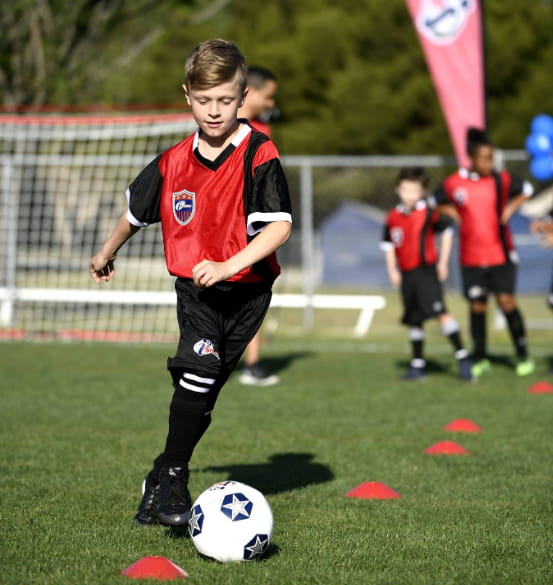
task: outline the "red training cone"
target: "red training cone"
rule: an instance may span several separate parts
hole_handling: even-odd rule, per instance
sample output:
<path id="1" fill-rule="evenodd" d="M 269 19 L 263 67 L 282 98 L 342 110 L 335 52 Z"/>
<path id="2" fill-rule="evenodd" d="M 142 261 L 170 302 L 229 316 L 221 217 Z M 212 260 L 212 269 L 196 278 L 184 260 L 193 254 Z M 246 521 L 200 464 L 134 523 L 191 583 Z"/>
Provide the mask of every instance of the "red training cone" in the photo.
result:
<path id="1" fill-rule="evenodd" d="M 443 427 L 443 430 L 448 431 L 456 432 L 477 433 L 483 429 L 479 425 L 472 421 L 468 419 L 457 419 L 452 421 Z"/>
<path id="2" fill-rule="evenodd" d="M 362 499 L 395 499 L 400 497 L 400 494 L 384 484 L 379 482 L 364 482 L 344 495 L 347 497 Z"/>
<path id="3" fill-rule="evenodd" d="M 533 394 L 546 394 L 553 393 L 553 384 L 546 381 L 541 381 L 534 384 L 527 389 L 527 392 Z"/>
<path id="4" fill-rule="evenodd" d="M 443 441 L 435 444 L 431 446 L 424 450 L 424 453 L 433 454 L 455 455 L 468 454 L 470 452 L 460 445 L 452 441 Z"/>
<path id="5" fill-rule="evenodd" d="M 185 578 L 189 576 L 185 571 L 168 559 L 162 556 L 148 556 L 142 558 L 124 570 L 121 574 L 128 577 L 138 579 L 152 578 L 160 580 L 172 580 L 176 578 Z"/>

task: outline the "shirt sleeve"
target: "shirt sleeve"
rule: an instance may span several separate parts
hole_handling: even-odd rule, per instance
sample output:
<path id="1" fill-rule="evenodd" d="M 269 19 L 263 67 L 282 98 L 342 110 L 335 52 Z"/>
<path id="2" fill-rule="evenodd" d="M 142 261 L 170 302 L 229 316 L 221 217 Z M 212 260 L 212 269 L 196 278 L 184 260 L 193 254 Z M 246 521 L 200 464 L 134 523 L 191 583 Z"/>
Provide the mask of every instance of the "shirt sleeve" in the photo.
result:
<path id="1" fill-rule="evenodd" d="M 454 220 L 448 216 L 441 214 L 434 210 L 432 217 L 432 221 L 434 229 L 437 233 L 441 233 L 443 234 L 452 232 L 455 224 Z"/>
<path id="2" fill-rule="evenodd" d="M 267 224 L 276 221 L 283 221 L 292 222 L 292 212 L 291 203 L 287 181 L 279 159 L 273 158 L 257 166 L 254 172 L 252 193 L 247 203 L 247 232 L 251 237 L 262 231 Z"/>
<path id="3" fill-rule="evenodd" d="M 441 183 L 435 191 L 428 197 L 429 203 L 433 207 L 439 205 L 447 204 L 451 203 L 447 195 L 445 188 L 444 183 Z"/>
<path id="4" fill-rule="evenodd" d="M 383 226 L 381 239 L 379 243 L 379 248 L 384 251 L 389 249 L 393 249 L 393 244 L 392 240 L 389 226 L 387 221 Z"/>
<path id="5" fill-rule="evenodd" d="M 512 198 L 522 194 L 526 197 L 530 197 L 534 194 L 534 189 L 531 183 L 527 181 L 516 175 L 511 174 L 511 180 L 509 192 L 509 198 Z"/>
<path id="6" fill-rule="evenodd" d="M 126 193 L 128 201 L 127 219 L 132 224 L 138 227 L 143 227 L 160 221 L 160 201 L 163 182 L 163 178 L 159 168 L 159 163 L 162 155 L 160 155 L 145 167 L 129 186 Z"/>

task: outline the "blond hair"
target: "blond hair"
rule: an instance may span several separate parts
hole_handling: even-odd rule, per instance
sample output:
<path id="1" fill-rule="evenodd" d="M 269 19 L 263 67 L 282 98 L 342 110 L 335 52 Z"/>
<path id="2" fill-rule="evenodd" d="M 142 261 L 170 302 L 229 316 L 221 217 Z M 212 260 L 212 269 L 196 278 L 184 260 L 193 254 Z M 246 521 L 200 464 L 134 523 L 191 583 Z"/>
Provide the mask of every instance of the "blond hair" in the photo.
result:
<path id="1" fill-rule="evenodd" d="M 237 77 L 243 91 L 247 85 L 247 63 L 236 43 L 220 39 L 215 39 L 202 42 L 192 50 L 185 63 L 185 74 L 184 83 L 188 89 L 208 89 L 233 80 Z"/>

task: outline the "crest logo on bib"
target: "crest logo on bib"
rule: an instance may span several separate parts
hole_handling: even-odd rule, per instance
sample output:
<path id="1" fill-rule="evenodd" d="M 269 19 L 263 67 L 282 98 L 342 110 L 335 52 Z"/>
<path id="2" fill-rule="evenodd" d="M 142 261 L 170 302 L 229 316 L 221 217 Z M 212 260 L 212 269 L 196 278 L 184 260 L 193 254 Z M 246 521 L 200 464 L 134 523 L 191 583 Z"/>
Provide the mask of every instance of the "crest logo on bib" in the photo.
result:
<path id="1" fill-rule="evenodd" d="M 420 6 L 419 13 L 417 19 L 417 27 L 421 33 L 425 35 L 431 42 L 442 45 L 453 43 L 462 32 L 467 24 L 470 15 L 475 9 L 475 0 L 423 0 Z"/>
<path id="2" fill-rule="evenodd" d="M 195 203 L 195 193 L 185 190 L 172 193 L 172 205 L 174 217 L 179 224 L 186 225 L 191 221 L 195 213 L 196 208 Z"/>
<path id="3" fill-rule="evenodd" d="M 454 200 L 458 205 L 462 206 L 466 205 L 468 198 L 468 192 L 463 188 L 458 188 L 454 190 L 453 194 L 453 198 Z"/>
<path id="4" fill-rule="evenodd" d="M 395 247 L 400 247 L 403 243 L 404 237 L 404 233 L 402 228 L 400 227 L 393 227 L 390 231 L 390 235 L 392 242 Z"/>

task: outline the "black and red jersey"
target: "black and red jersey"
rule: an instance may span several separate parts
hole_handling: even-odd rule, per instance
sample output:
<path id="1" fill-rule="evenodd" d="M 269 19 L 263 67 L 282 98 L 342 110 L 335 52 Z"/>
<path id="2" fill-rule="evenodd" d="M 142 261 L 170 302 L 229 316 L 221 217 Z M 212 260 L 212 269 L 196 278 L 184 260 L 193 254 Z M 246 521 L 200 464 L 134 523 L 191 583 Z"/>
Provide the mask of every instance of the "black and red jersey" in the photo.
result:
<path id="1" fill-rule="evenodd" d="M 191 279 L 193 266 L 202 260 L 224 261 L 242 250 L 253 237 L 272 221 L 291 221 L 291 206 L 287 184 L 275 146 L 266 135 L 253 131 L 249 125 L 243 124 L 229 146 L 213 161 L 203 158 L 198 149 L 199 131 L 167 150 L 150 163 L 129 186 L 127 193 L 129 204 L 127 215 L 129 222 L 140 227 L 161 221 L 167 267 L 170 274 Z M 239 282 L 272 282 L 280 272 L 275 253 L 264 260 L 236 274 L 229 280 Z"/>
<path id="2" fill-rule="evenodd" d="M 453 221 L 430 208 L 424 200 L 419 200 L 412 210 L 406 210 L 403 205 L 398 205 L 388 213 L 385 223 L 380 248 L 387 249 L 393 247 L 398 265 L 401 271 L 407 271 L 424 266 L 436 264 L 438 260 L 438 252 L 435 240 L 435 234 L 452 229 Z"/>
<path id="3" fill-rule="evenodd" d="M 534 192 L 531 184 L 506 171 L 496 172 L 489 176 L 483 176 L 464 168 L 446 178 L 434 194 L 436 204 L 453 204 L 460 215 L 460 258 L 462 266 L 482 267 L 500 265 L 517 259 L 512 234 L 508 226 L 500 223 L 500 218 L 510 198 L 522 194 L 529 196 Z"/>

